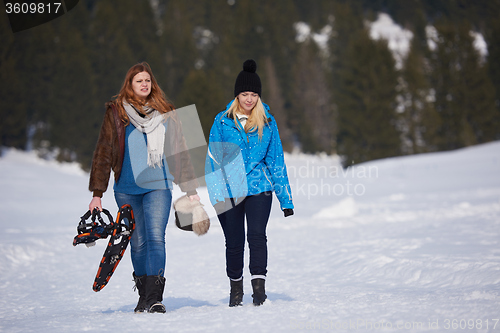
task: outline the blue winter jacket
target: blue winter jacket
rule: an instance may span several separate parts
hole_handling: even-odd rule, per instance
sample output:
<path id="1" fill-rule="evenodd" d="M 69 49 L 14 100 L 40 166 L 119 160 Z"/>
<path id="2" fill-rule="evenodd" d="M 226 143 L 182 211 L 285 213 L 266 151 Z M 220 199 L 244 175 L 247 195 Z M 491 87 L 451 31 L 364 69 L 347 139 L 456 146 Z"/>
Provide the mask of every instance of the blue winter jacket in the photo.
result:
<path id="1" fill-rule="evenodd" d="M 275 119 L 269 112 L 269 106 L 264 104 L 268 121 L 263 131 L 262 139 L 259 138 L 258 131 L 246 133 L 238 120 L 236 120 L 239 126 L 237 127 L 234 119 L 227 116 L 226 112 L 234 101 L 227 105 L 226 109 L 216 116 L 210 132 L 208 152 L 205 166 L 206 170 L 205 177 L 212 206 L 229 198 L 238 199 L 268 191 L 274 191 L 280 203 L 281 209 L 293 209 L 292 196 L 287 174 L 282 145 Z"/>

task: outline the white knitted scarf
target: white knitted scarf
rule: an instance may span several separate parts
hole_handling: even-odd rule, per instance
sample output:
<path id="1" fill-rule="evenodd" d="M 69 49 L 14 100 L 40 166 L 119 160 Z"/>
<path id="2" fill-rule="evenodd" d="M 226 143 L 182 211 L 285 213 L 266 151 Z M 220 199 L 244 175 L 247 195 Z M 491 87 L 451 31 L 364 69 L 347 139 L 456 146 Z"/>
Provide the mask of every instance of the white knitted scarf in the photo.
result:
<path id="1" fill-rule="evenodd" d="M 156 110 L 145 106 L 144 109 L 146 116 L 142 117 L 137 109 L 132 105 L 124 102 L 123 105 L 131 123 L 141 132 L 146 134 L 147 138 L 148 160 L 147 162 L 149 167 L 163 166 L 163 155 L 165 135 L 166 130 L 164 125 L 165 119 L 164 114 L 163 114 Z"/>

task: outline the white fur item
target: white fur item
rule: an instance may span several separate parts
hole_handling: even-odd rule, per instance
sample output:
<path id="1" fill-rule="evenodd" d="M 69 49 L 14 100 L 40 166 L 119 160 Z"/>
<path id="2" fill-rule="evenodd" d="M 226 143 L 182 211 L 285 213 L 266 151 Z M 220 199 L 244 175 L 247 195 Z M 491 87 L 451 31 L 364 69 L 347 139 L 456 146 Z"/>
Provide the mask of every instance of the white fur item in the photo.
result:
<path id="1" fill-rule="evenodd" d="M 203 204 L 197 200 L 190 200 L 188 196 L 184 195 L 175 201 L 173 205 L 175 210 L 178 212 L 186 214 L 192 214 L 193 218 L 192 225 L 193 232 L 199 236 L 206 234 L 208 232 L 210 225 L 210 220 L 208 215 L 203 208 Z"/>

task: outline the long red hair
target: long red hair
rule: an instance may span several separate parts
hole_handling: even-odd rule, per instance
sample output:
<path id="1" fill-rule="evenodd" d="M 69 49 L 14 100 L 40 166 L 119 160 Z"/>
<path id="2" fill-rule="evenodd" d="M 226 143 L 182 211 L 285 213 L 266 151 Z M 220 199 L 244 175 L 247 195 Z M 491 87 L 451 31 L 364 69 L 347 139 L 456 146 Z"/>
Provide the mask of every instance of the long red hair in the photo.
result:
<path id="1" fill-rule="evenodd" d="M 173 110 L 174 106 L 167 98 L 165 94 L 159 86 L 153 74 L 149 64 L 146 62 L 141 62 L 131 67 L 128 71 L 122 86 L 118 95 L 116 95 L 116 104 L 120 117 L 124 123 L 129 124 L 129 119 L 123 107 L 123 101 L 133 105 L 141 112 L 143 112 L 143 106 L 148 106 L 157 110 L 162 113 L 165 113 Z M 147 71 L 151 78 L 151 92 L 145 101 L 136 98 L 132 88 L 132 81 L 136 74 Z"/>

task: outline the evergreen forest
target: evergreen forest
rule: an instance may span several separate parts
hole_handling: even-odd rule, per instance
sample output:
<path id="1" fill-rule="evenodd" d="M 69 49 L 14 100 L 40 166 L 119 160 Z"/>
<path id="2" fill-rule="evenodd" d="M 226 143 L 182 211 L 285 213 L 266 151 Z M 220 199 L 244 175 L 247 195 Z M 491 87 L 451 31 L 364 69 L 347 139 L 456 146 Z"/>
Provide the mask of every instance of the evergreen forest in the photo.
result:
<path id="1" fill-rule="evenodd" d="M 41 155 L 55 156 L 62 161 L 78 161 L 85 170 L 89 168 L 105 109 L 103 105 L 119 92 L 127 70 L 137 62 L 148 61 L 159 84 L 176 107 L 196 104 L 206 138 L 215 116 L 233 97 L 234 81 L 246 59 L 256 60 L 263 87 L 262 98 L 277 120 L 284 149 L 291 152 L 339 154 L 345 166 L 387 157 L 455 149 L 500 139 L 500 0 L 82 0 L 69 12 L 52 21 L 24 31 L 12 32 L 7 14 L 0 14 L 0 146 L 37 150 Z M 402 28 L 412 33 L 408 52 L 398 65 L 386 39 L 370 37 L 369 22 L 376 21 L 379 13 L 386 13 Z M 481 54 L 475 44 L 477 33 L 485 39 L 487 54 Z M 298 26 L 308 26 L 310 33 L 298 39 Z M 322 35 L 327 37 L 321 45 L 313 36 Z"/>

